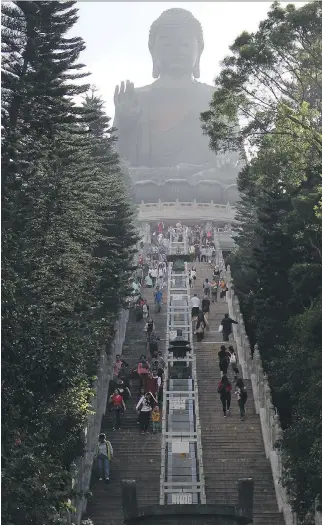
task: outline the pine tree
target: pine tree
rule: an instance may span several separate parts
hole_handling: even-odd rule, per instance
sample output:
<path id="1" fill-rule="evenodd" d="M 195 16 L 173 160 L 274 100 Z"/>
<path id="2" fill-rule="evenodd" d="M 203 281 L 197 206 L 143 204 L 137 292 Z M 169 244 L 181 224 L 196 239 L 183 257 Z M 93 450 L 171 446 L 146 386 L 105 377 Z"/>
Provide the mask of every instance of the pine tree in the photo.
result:
<path id="1" fill-rule="evenodd" d="M 3 198 L 3 278 L 2 362 L 3 370 L 3 482 L 5 487 L 2 520 L 7 525 L 14 523 L 36 525 L 61 523 L 59 513 L 69 495 L 68 470 L 72 461 L 83 452 L 84 440 L 83 428 L 89 409 L 91 378 L 96 372 L 99 355 L 108 350 L 108 341 L 113 337 L 113 324 L 127 294 L 128 280 L 132 270 L 132 257 L 136 236 L 132 223 L 132 211 L 127 199 L 122 174 L 109 135 L 105 133 L 108 122 L 103 118 L 104 133 L 100 136 L 89 131 L 95 123 L 96 113 L 72 102 L 74 95 L 87 91 L 88 85 L 73 85 L 73 80 L 83 77 L 82 66 L 76 62 L 84 44 L 80 38 L 67 39 L 65 35 L 77 18 L 73 2 L 19 2 L 4 7 L 5 54 L 15 54 L 15 61 L 6 60 L 3 81 L 6 95 L 3 101 L 3 171 L 5 175 Z"/>
<path id="2" fill-rule="evenodd" d="M 217 87 L 208 111 L 202 115 L 206 131 L 209 135 L 211 147 L 216 151 L 240 147 L 247 139 L 251 155 L 244 170 L 238 176 L 239 199 L 238 212 L 239 222 L 236 252 L 230 257 L 235 288 L 240 300 L 246 327 L 252 344 L 257 341 L 284 432 L 281 444 L 286 467 L 283 481 L 291 496 L 293 508 L 298 514 L 299 523 L 312 523 L 311 515 L 316 495 L 322 496 L 321 460 L 322 456 L 321 433 L 321 336 L 322 219 L 321 211 L 322 193 L 321 45 L 322 13 L 320 2 L 312 2 L 298 9 L 291 5 L 284 8 L 275 3 L 257 31 L 251 34 L 243 32 L 230 47 L 231 55 L 225 58 L 222 71 L 216 80 Z M 229 123 L 239 118 L 242 126 L 238 129 Z"/>

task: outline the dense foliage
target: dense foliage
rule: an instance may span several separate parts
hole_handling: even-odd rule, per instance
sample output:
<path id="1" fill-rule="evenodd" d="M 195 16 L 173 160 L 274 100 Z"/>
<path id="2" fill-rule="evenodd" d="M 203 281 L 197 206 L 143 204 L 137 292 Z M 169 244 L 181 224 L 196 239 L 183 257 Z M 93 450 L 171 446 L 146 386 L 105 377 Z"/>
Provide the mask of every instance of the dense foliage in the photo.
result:
<path id="1" fill-rule="evenodd" d="M 104 113 L 102 101 L 94 92 L 87 93 L 83 104 L 76 105 L 75 96 L 88 92 L 89 86 L 82 83 L 83 67 L 77 60 L 85 45 L 80 38 L 69 38 L 65 35 L 77 20 L 77 10 L 73 1 L 62 3 L 56 1 L 38 2 L 2 3 L 2 276 L 2 524 L 45 525 L 62 523 L 60 513 L 69 496 L 69 468 L 74 459 L 83 452 L 84 441 L 83 431 L 89 409 L 92 379 L 96 372 L 99 356 L 106 351 L 113 336 L 114 321 L 127 295 L 136 238 L 125 180 L 108 131 L 109 120 Z"/>
<path id="2" fill-rule="evenodd" d="M 211 147 L 218 152 L 233 149 L 246 149 L 248 160 L 238 179 L 240 198 L 238 209 L 237 249 L 230 259 L 236 289 L 239 297 L 247 331 L 253 345 L 257 341 L 284 430 L 282 444 L 285 469 L 284 482 L 289 492 L 293 506 L 303 523 L 312 523 L 310 515 L 315 497 L 322 494 L 322 219 L 322 124 L 321 107 L 322 79 L 322 6 L 320 2 L 311 2 L 302 7 L 273 5 L 267 17 L 254 34 L 244 33 L 237 38 L 231 48 L 231 53 L 223 62 L 223 69 L 216 81 L 217 88 L 208 111 L 202 115 L 205 132 L 209 134 Z"/>

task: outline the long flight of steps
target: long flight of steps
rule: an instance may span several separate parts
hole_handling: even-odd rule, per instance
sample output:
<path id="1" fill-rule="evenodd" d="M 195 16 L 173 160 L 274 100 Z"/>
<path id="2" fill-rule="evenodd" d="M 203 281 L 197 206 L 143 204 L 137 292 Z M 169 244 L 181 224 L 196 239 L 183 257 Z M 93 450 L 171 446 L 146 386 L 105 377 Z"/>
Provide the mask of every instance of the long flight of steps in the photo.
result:
<path id="1" fill-rule="evenodd" d="M 91 489 L 93 496 L 89 499 L 85 518 L 90 518 L 95 525 L 123 525 L 123 516 L 121 496 L 121 479 L 133 479 L 137 481 L 137 487 L 139 504 L 143 506 L 159 503 L 160 482 L 161 436 L 150 434 L 141 437 L 137 422 L 137 415 L 134 409 L 139 388 L 139 380 L 133 380 L 132 395 L 127 404 L 127 409 L 122 424 L 122 430 L 113 431 L 109 412 L 103 418 L 101 431 L 106 433 L 108 438 L 111 442 L 114 450 L 114 458 L 111 464 L 110 484 L 106 485 L 104 481 L 98 481 L 95 465 L 92 472 Z M 131 369 L 135 366 L 141 354 L 146 354 L 146 338 L 144 330 L 145 321 L 137 322 L 134 317 L 134 312 L 130 312 L 130 318 L 127 328 L 126 337 L 123 347 L 123 357 L 129 364 Z M 165 346 L 166 324 L 166 303 L 164 304 L 160 313 L 156 314 L 153 299 L 153 289 L 143 288 L 142 293 L 143 297 L 147 300 L 150 307 L 150 314 L 154 320 L 157 334 L 160 338 L 159 349 L 164 352 Z"/>
<path id="2" fill-rule="evenodd" d="M 210 330 L 205 332 L 205 337 L 202 343 L 194 343 L 197 362 L 197 373 L 199 393 L 199 408 L 201 427 L 206 495 L 208 504 L 237 504 L 237 482 L 240 477 L 252 477 L 254 481 L 254 525 L 284 525 L 284 519 L 278 511 L 270 463 L 265 454 L 259 417 L 255 411 L 254 401 L 250 381 L 244 381 L 248 391 L 248 399 L 246 405 L 246 417 L 244 421 L 239 421 L 239 410 L 233 388 L 231 414 L 224 420 L 220 399 L 217 390 L 220 377 L 218 354 L 222 341 L 222 337 L 218 330 L 221 320 L 228 311 L 228 306 L 225 300 L 218 298 L 218 302 L 211 303 L 209 319 Z M 212 272 L 210 265 L 206 263 L 197 263 L 197 278 L 190 294 L 198 293 L 199 299 L 203 298 L 202 287 L 205 277 L 211 280 Z M 228 376 L 233 384 L 233 374 L 229 367 Z M 234 344 L 230 335 L 230 344 Z"/>

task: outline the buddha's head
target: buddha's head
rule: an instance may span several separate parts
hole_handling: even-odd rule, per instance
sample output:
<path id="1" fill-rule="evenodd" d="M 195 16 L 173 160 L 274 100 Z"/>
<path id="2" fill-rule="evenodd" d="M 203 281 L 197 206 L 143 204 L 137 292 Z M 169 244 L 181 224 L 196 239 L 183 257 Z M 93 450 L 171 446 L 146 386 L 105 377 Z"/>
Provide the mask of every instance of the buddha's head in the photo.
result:
<path id="1" fill-rule="evenodd" d="M 165 74 L 170 76 L 179 78 L 187 74 L 192 75 L 196 78 L 200 78 L 200 57 L 204 48 L 203 34 L 201 25 L 197 19 L 188 11 L 180 8 L 173 8 L 163 12 L 158 19 L 154 21 L 150 29 L 149 40 L 149 48 L 153 61 L 153 78 L 157 78 L 161 75 Z"/>

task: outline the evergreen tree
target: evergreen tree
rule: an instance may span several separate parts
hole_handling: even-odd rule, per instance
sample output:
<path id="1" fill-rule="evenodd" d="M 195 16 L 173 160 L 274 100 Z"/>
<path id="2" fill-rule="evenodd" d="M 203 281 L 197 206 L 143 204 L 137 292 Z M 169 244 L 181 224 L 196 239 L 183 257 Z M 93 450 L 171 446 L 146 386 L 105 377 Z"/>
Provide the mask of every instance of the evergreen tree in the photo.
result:
<path id="1" fill-rule="evenodd" d="M 108 351 L 108 342 L 112 339 L 114 322 L 128 292 L 128 280 L 132 271 L 133 244 L 137 241 L 132 222 L 132 211 L 127 199 L 123 178 L 108 130 L 108 121 L 98 106 L 90 108 L 76 105 L 72 97 L 88 90 L 88 85 L 77 85 L 72 82 L 84 76 L 77 58 L 84 47 L 83 40 L 64 36 L 78 18 L 74 2 L 55 2 L 18 2 L 2 6 L 5 55 L 3 81 L 3 157 L 2 162 L 5 184 L 3 194 L 3 246 L 2 391 L 3 427 L 2 456 L 4 494 L 2 518 L 4 524 L 48 525 L 61 523 L 60 510 L 65 507 L 69 494 L 69 467 L 72 461 L 82 453 L 84 444 L 84 426 L 88 416 L 92 379 L 101 353 Z M 95 133 L 97 114 L 101 121 Z"/>
<path id="2" fill-rule="evenodd" d="M 292 5 L 282 8 L 277 2 L 273 5 L 266 20 L 260 23 L 258 31 L 252 34 L 242 33 L 231 47 L 232 54 L 223 61 L 223 69 L 216 81 L 217 87 L 209 111 L 202 115 L 205 130 L 209 134 L 211 147 L 216 151 L 242 148 L 247 140 L 250 150 L 247 165 L 239 174 L 238 183 L 240 198 L 237 217 L 240 222 L 236 239 L 237 248 L 230 258 L 236 291 L 239 297 L 247 331 L 252 344 L 258 343 L 261 355 L 284 431 L 282 446 L 286 468 L 283 481 L 291 496 L 294 510 L 299 513 L 300 523 L 312 523 L 311 513 L 316 495 L 322 496 L 321 457 L 321 407 L 319 401 L 322 396 L 320 376 L 322 364 L 321 330 L 322 224 L 321 207 L 322 185 L 321 50 L 321 2 L 312 2 L 298 9 Z M 228 123 L 240 120 L 240 128 Z"/>

